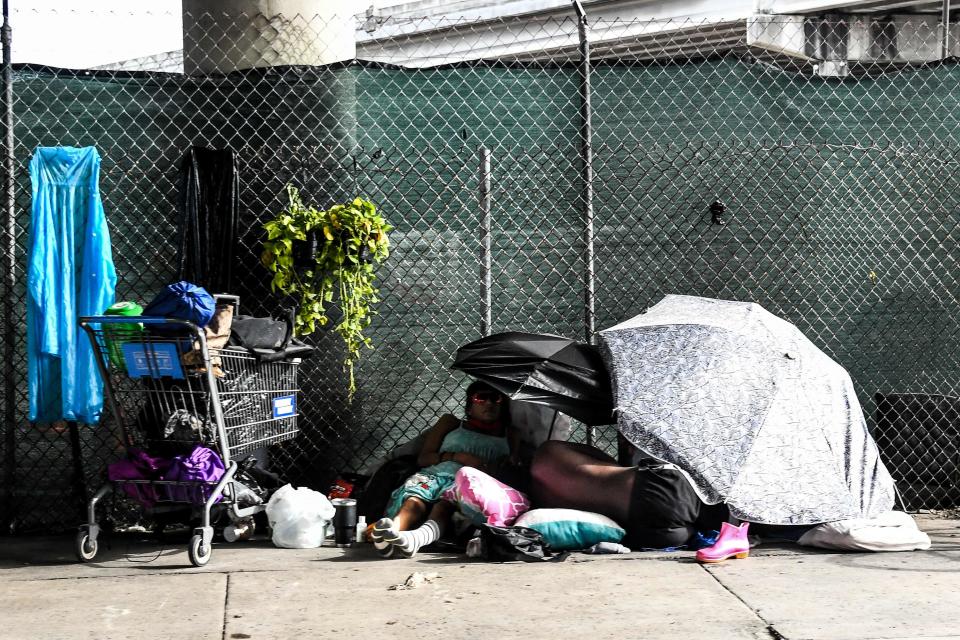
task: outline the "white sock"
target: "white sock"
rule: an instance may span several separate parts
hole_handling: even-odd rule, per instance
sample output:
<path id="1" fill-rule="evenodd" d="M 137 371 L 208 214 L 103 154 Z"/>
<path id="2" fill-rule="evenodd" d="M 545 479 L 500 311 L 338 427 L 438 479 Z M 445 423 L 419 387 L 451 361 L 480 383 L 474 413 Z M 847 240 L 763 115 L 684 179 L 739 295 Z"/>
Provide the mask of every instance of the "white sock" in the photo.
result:
<path id="1" fill-rule="evenodd" d="M 417 553 L 419 549 L 436 541 L 440 538 L 440 527 L 438 522 L 434 520 L 427 520 L 424 524 L 415 530 L 399 532 L 399 541 L 394 544 L 402 554 L 407 556 L 411 556 Z"/>
<path id="2" fill-rule="evenodd" d="M 375 548 L 380 555 L 384 557 L 392 557 L 394 550 L 394 546 L 398 540 L 399 536 L 394 527 L 393 521 L 389 518 L 382 518 L 376 522 L 372 531 L 371 536 Z"/>

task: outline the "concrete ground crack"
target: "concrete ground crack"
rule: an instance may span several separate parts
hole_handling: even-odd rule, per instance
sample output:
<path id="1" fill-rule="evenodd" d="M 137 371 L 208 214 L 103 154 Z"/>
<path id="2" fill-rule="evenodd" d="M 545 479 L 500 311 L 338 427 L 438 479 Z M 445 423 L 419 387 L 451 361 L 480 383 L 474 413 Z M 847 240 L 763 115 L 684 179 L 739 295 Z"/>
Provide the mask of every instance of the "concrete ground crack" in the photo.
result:
<path id="1" fill-rule="evenodd" d="M 224 600 L 223 618 L 222 625 L 222 640 L 226 640 L 229 605 L 230 590 L 231 574 L 227 572 L 226 576 Z"/>
<path id="2" fill-rule="evenodd" d="M 767 632 L 769 633 L 772 640 L 788 640 L 785 636 L 775 629 L 772 624 L 768 624 L 767 628 Z"/>
<path id="3" fill-rule="evenodd" d="M 764 625 L 771 640 L 790 640 L 778 631 L 772 623 L 763 618 L 758 611 L 754 609 L 738 594 L 731 589 L 716 576 L 713 571 L 708 570 L 705 566 L 701 565 L 701 568 L 726 591 L 743 604 L 743 606 L 753 613 Z"/>
<path id="4" fill-rule="evenodd" d="M 149 576 L 188 575 L 230 575 L 234 573 L 272 573 L 283 572 L 283 569 L 236 569 L 195 571 L 191 570 L 167 569 L 162 568 L 155 570 L 147 571 L 140 573 L 129 573 L 94 575 L 78 575 L 47 577 L 15 577 L 4 580 L 9 583 L 16 582 L 62 581 L 97 580 L 113 578 L 123 579 Z"/>

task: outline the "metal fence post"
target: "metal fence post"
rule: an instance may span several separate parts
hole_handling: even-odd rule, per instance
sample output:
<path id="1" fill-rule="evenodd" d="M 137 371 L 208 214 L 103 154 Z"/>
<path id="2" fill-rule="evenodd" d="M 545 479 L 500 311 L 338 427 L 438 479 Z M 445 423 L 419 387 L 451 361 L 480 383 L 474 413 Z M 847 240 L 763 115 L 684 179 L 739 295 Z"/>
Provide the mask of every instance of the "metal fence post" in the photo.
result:
<path id="1" fill-rule="evenodd" d="M 950 28 L 950 20 L 951 0 L 942 0 L 942 57 L 944 59 L 950 56 L 950 36 L 949 32 Z"/>
<path id="2" fill-rule="evenodd" d="M 5 238 L 4 253 L 5 257 L 4 336 L 4 368 L 5 400 L 3 429 L 5 438 L 5 449 L 2 520 L 0 524 L 0 533 L 12 533 L 14 518 L 14 506 L 13 502 L 15 474 L 16 420 L 16 387 L 14 377 L 15 342 L 16 336 L 15 310 L 16 258 L 15 219 L 13 102 L 11 54 L 12 31 L 8 17 L 8 0 L 2 0 L 3 23 L 0 29 L 0 39 L 2 39 L 4 144 Z"/>
<path id="3" fill-rule="evenodd" d="M 580 137 L 582 196 L 584 231 L 584 322 L 586 342 L 593 344 L 595 337 L 595 294 L 593 180 L 591 98 L 590 74 L 591 70 L 589 35 L 589 27 L 585 10 L 579 0 L 573 0 L 578 19 L 578 25 L 580 60 L 579 72 L 580 78 Z M 587 428 L 586 443 L 591 446 L 595 438 L 595 430 L 592 426 Z"/>
<path id="4" fill-rule="evenodd" d="M 490 335 L 492 324 L 492 250 L 491 189 L 491 156 L 490 149 L 481 147 L 479 151 L 480 168 L 479 185 L 479 199 L 481 214 L 482 276 L 481 290 L 483 305 L 483 316 L 481 322 L 481 332 L 483 336 Z"/>

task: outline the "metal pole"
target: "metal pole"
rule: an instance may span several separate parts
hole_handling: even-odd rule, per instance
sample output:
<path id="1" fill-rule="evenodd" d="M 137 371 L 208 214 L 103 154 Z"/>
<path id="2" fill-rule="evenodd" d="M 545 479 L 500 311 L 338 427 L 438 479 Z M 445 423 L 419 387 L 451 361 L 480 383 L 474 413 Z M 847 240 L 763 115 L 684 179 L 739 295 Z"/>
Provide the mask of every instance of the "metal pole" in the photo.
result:
<path id="1" fill-rule="evenodd" d="M 950 44 L 949 40 L 950 22 L 950 16 L 951 4 L 950 0 L 943 0 L 942 5 L 942 26 L 943 30 L 942 35 L 942 58 L 947 58 L 950 54 Z"/>
<path id="2" fill-rule="evenodd" d="M 12 41 L 12 31 L 8 17 L 9 11 L 8 0 L 3 0 L 2 5 L 3 20 L 0 35 L 2 41 L 3 87 L 3 113 L 5 149 L 4 160 L 6 206 L 5 217 L 5 249 L 4 344 L 4 360 L 5 400 L 3 429 L 5 433 L 5 468 L 3 487 L 4 494 L 2 522 L 0 522 L 0 533 L 13 533 L 14 515 L 14 497 L 16 433 L 16 391 L 14 366 L 16 333 L 15 312 L 16 259 L 14 174 L 15 161 L 14 148 L 12 69 L 11 45 Z"/>
<path id="3" fill-rule="evenodd" d="M 586 12 L 579 0 L 572 0 L 578 19 L 579 46 L 580 58 L 580 136 L 582 196 L 584 231 L 584 327 L 586 343 L 594 343 L 595 337 L 594 227 L 591 96 L 590 74 L 591 70 L 589 36 L 589 29 Z M 591 446 L 595 438 L 595 429 L 591 426 L 587 428 L 586 443 Z"/>
<path id="4" fill-rule="evenodd" d="M 580 78 L 580 117 L 580 137 L 582 196 L 584 231 L 584 259 L 585 267 L 584 290 L 584 318 L 585 338 L 587 342 L 593 343 L 595 330 L 594 247 L 593 173 L 592 152 L 592 120 L 590 76 L 591 70 L 588 22 L 586 14 L 579 0 L 573 0 L 578 17 L 579 45 L 581 61 L 579 70 Z"/>
<path id="5" fill-rule="evenodd" d="M 480 147 L 479 152 L 480 165 L 479 188 L 479 200 L 482 219 L 481 232 L 482 254 L 482 276 L 481 293 L 483 304 L 483 317 L 481 321 L 481 332 L 483 336 L 490 335 L 492 324 L 492 226 L 491 211 L 491 155 L 489 149 Z"/>
<path id="6" fill-rule="evenodd" d="M 74 421 L 68 421 L 67 424 L 73 462 L 73 485 L 74 493 L 79 504 L 79 513 L 82 522 L 85 513 L 87 512 L 87 499 L 86 482 L 83 470 L 82 451 L 78 422 Z"/>

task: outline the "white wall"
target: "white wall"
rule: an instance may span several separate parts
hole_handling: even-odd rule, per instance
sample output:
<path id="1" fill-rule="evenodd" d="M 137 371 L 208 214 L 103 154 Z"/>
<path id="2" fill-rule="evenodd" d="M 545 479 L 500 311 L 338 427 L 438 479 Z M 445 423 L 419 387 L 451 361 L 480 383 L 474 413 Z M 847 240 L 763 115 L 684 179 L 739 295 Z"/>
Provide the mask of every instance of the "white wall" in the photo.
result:
<path id="1" fill-rule="evenodd" d="M 19 63 L 33 63 L 72 68 L 87 68 L 123 60 L 177 50 L 182 47 L 180 0 L 86 0 L 82 2 L 67 2 L 63 0 L 10 0 L 10 23 L 13 29 L 13 61 Z"/>

